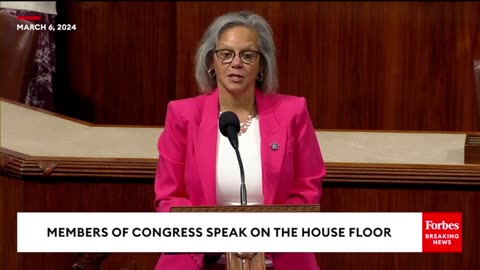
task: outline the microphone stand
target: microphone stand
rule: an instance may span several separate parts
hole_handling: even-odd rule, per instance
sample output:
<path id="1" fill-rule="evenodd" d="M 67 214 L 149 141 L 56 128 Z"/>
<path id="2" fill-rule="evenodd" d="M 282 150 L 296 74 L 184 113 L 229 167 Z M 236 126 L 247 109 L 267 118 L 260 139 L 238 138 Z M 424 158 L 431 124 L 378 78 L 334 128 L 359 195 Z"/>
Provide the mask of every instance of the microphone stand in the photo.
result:
<path id="1" fill-rule="evenodd" d="M 238 148 L 239 147 L 234 147 L 235 151 L 238 162 L 239 163 L 241 180 L 240 193 L 240 197 L 241 205 L 243 206 L 247 205 L 247 194 L 245 182 L 244 170 L 243 165 Z"/>

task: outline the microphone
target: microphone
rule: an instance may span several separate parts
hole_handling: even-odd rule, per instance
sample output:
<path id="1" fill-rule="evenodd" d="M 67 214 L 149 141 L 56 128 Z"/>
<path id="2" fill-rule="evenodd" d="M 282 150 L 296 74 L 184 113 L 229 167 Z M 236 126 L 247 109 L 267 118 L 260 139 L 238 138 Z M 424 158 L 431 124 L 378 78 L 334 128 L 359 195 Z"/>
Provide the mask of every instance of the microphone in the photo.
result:
<path id="1" fill-rule="evenodd" d="M 238 150 L 238 134 L 240 130 L 240 124 L 239 119 L 236 114 L 230 111 L 226 111 L 228 112 L 224 112 L 220 115 L 219 124 L 219 128 L 222 134 L 223 135 L 229 139 L 230 143 L 235 150 Z"/>
<path id="2" fill-rule="evenodd" d="M 230 143 L 234 149 L 236 154 L 240 169 L 241 182 L 240 191 L 240 197 L 241 205 L 247 205 L 247 193 L 245 183 L 244 169 L 239 150 L 238 134 L 240 130 L 240 123 L 239 119 L 236 114 L 230 111 L 226 111 L 228 112 L 224 112 L 220 115 L 219 124 L 219 128 L 222 135 L 228 138 Z"/>

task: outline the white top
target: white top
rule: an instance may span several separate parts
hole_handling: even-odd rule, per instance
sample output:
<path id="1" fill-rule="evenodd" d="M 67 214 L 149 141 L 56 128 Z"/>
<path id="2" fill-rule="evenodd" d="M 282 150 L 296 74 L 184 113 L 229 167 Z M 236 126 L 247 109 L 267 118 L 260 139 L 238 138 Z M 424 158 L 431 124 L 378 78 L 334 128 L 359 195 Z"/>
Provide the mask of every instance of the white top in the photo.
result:
<path id="1" fill-rule="evenodd" d="M 239 150 L 244 168 L 245 178 L 245 182 L 247 193 L 247 205 L 258 204 L 263 204 L 262 172 L 261 153 L 261 142 L 259 124 L 259 120 L 258 115 L 253 118 L 248 130 L 239 137 Z M 216 182 L 217 198 L 217 204 L 222 205 L 240 205 L 240 184 L 241 186 L 240 170 L 234 148 L 231 145 L 227 137 L 223 136 L 218 130 L 217 167 L 217 178 Z"/>

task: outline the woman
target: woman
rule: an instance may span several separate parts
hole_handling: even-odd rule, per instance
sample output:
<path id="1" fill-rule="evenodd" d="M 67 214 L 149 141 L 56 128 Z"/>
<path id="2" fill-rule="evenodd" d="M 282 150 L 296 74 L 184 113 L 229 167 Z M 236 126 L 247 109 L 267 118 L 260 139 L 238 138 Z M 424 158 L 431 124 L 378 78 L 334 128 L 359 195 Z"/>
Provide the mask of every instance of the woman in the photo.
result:
<path id="1" fill-rule="evenodd" d="M 234 151 L 227 138 L 221 135 L 218 126 L 219 116 L 222 112 L 231 111 L 237 115 L 242 123 L 239 138 L 240 151 L 243 162 L 249 204 L 319 204 L 322 180 L 326 172 L 320 149 L 304 98 L 277 94 L 273 93 L 277 87 L 277 72 L 274 41 L 270 25 L 261 17 L 253 13 L 241 12 L 226 14 L 216 19 L 205 32 L 196 55 L 196 79 L 203 94 L 193 98 L 173 101 L 168 104 L 165 128 L 158 142 L 160 156 L 155 184 L 155 206 L 157 211 L 168 212 L 173 206 L 187 206 L 240 204 L 238 164 Z M 271 256 L 275 269 L 318 269 L 314 253 L 279 253 Z M 161 255 L 156 269 L 203 269 L 204 259 L 202 254 L 180 255 Z"/>

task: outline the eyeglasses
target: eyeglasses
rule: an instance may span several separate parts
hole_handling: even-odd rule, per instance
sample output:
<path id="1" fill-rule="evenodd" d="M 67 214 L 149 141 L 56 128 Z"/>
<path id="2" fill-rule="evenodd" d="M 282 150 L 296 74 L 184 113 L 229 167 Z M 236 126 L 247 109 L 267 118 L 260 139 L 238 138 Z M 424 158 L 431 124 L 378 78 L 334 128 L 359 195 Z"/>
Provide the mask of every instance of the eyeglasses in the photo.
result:
<path id="1" fill-rule="evenodd" d="M 236 52 L 232 50 L 226 49 L 219 49 L 221 50 L 216 50 L 214 51 L 218 58 L 223 64 L 227 64 L 232 62 L 236 55 Z M 239 56 L 242 62 L 246 64 L 251 64 L 255 62 L 260 52 L 251 50 L 247 50 L 239 52 Z"/>

